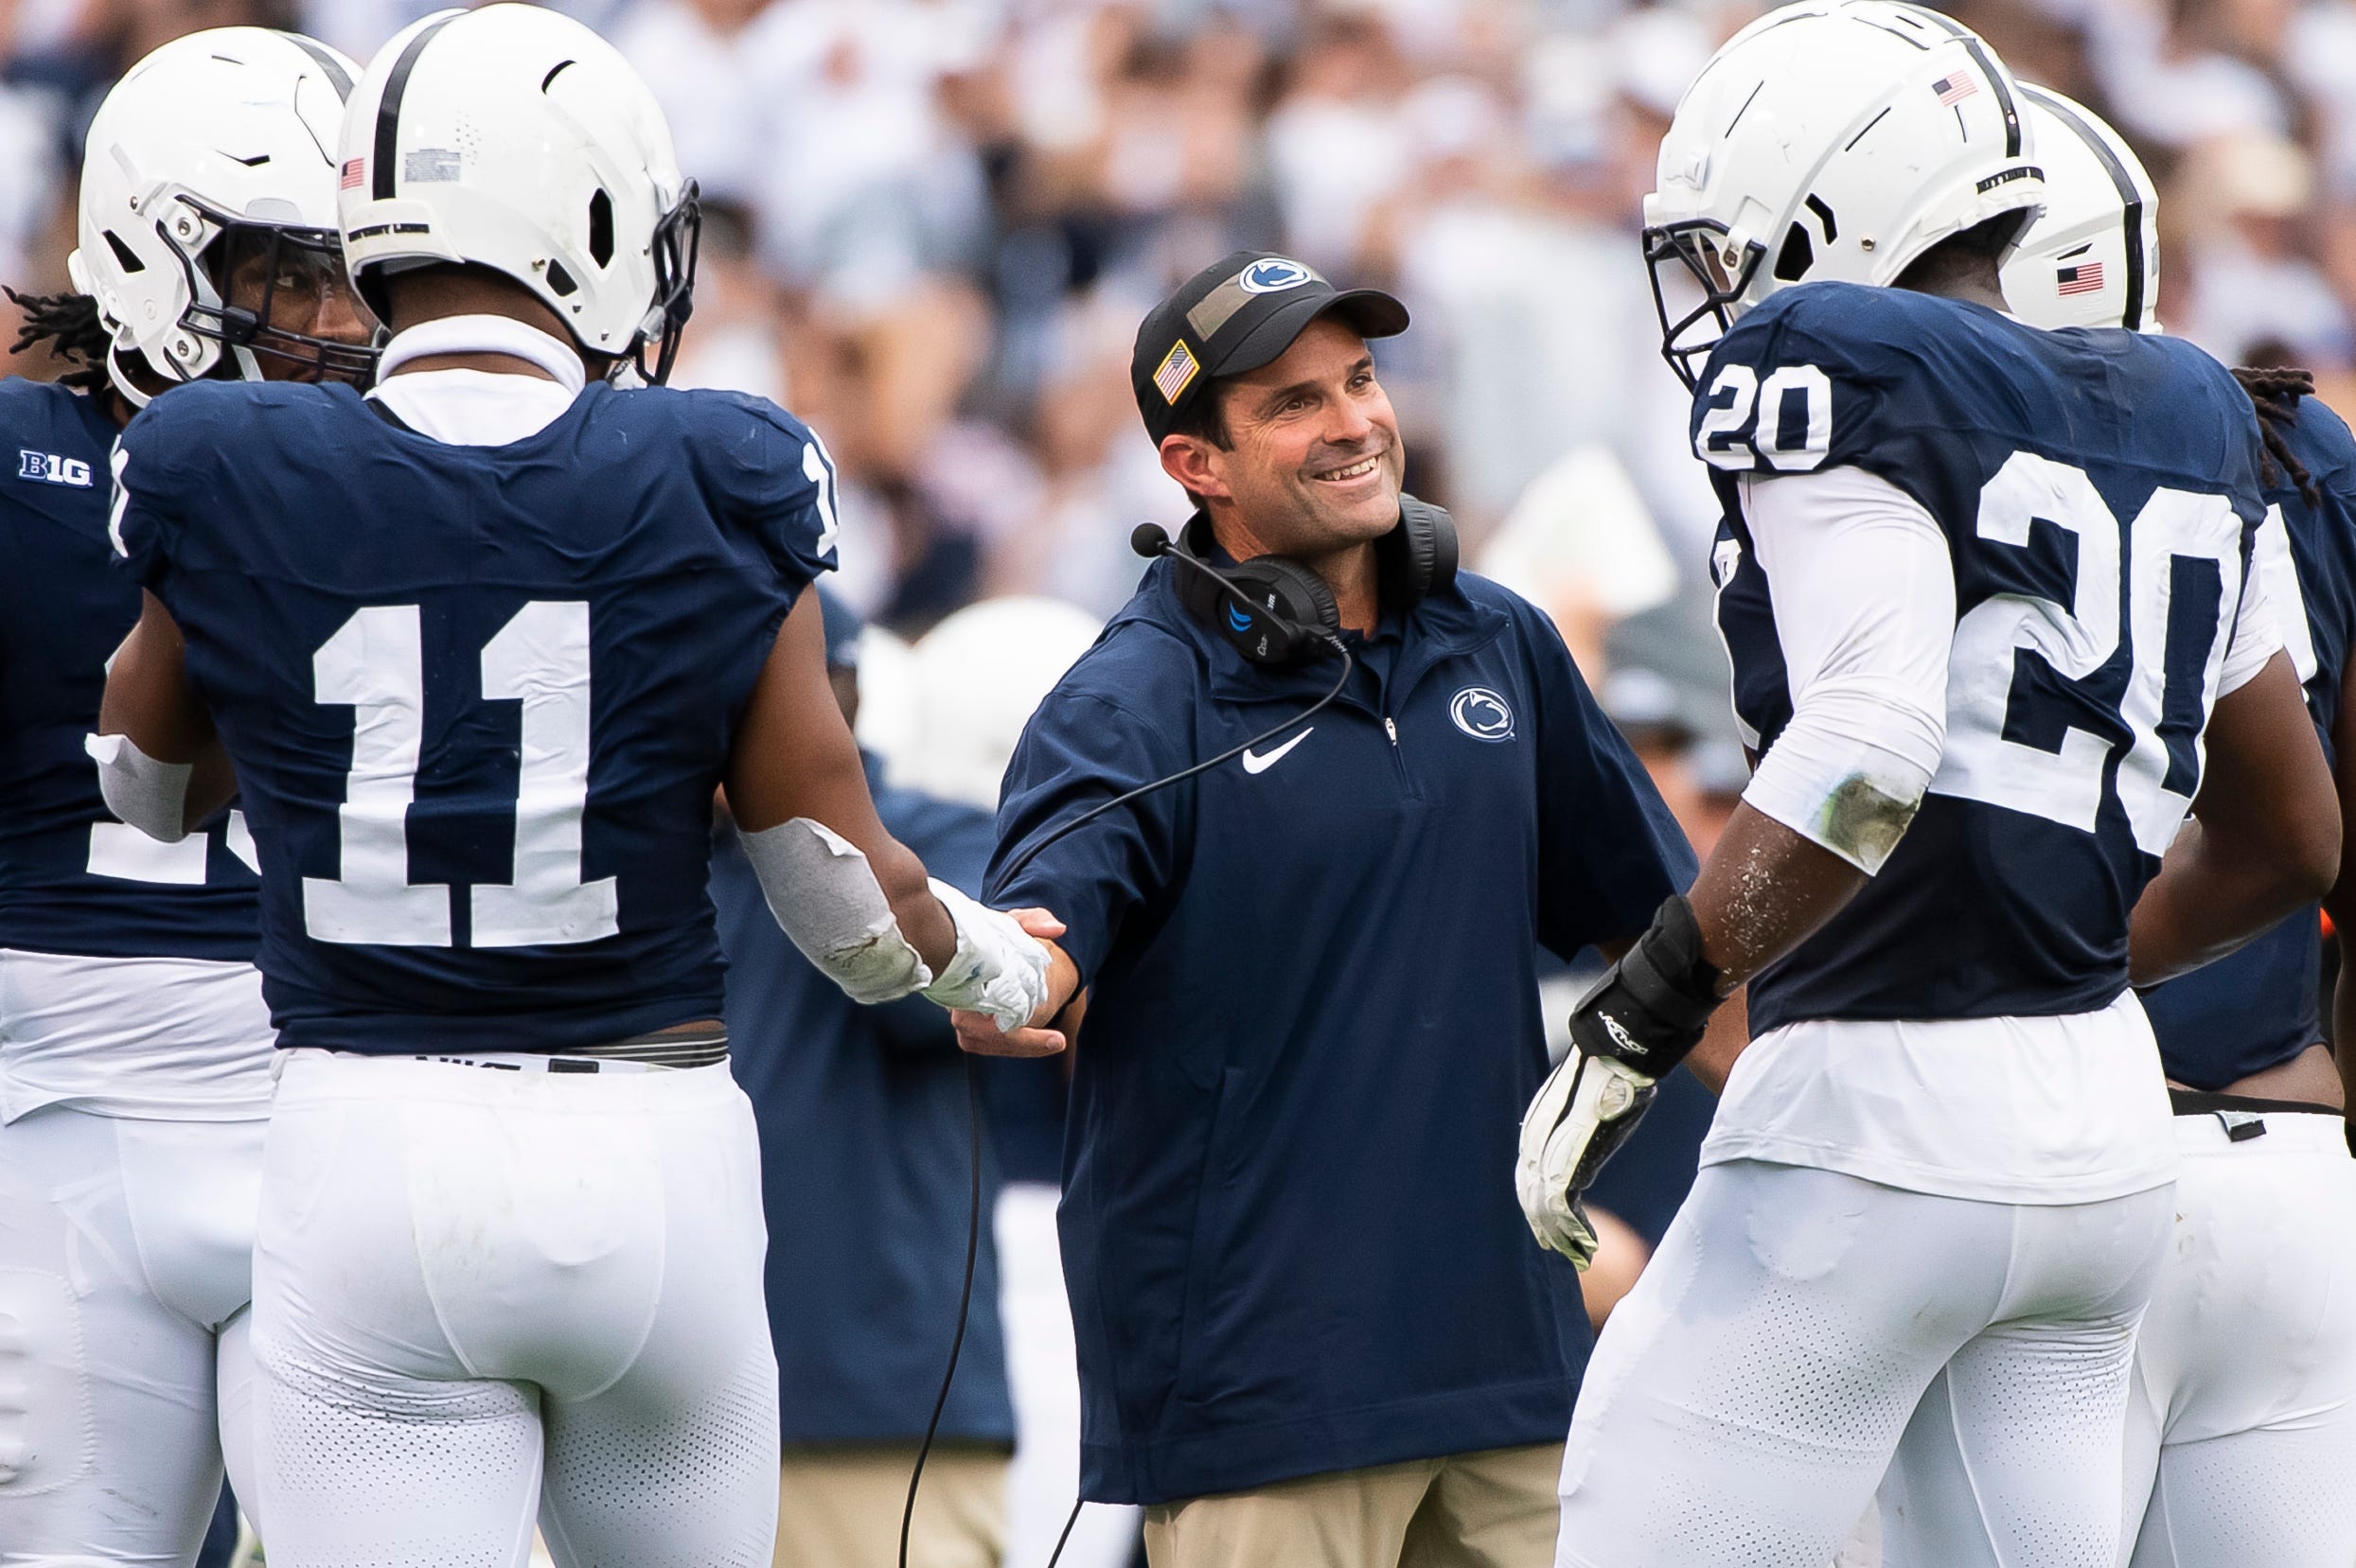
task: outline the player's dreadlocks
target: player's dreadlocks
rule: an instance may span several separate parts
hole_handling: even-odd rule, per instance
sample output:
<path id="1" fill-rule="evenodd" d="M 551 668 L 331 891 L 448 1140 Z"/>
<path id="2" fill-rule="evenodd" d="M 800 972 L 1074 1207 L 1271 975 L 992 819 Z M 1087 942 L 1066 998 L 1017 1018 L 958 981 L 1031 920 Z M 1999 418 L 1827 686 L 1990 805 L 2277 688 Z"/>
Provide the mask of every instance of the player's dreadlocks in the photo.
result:
<path id="1" fill-rule="evenodd" d="M 93 393 L 101 393 L 110 385 L 106 358 L 112 337 L 99 318 L 95 299 L 72 291 L 43 295 L 21 293 L 14 289 L 0 287 L 0 291 L 24 311 L 25 320 L 10 352 L 21 354 L 37 344 L 48 342 L 51 357 L 77 365 L 58 378 L 62 385 Z"/>
<path id="2" fill-rule="evenodd" d="M 2286 474 L 2311 506 L 2321 506 L 2321 496 L 2311 475 L 2289 448 L 2282 431 L 2294 422 L 2296 399 L 2315 394 L 2312 372 L 2295 367 L 2237 367 L 2231 372 L 2251 398 L 2258 415 L 2264 444 L 2263 482 L 2271 488 Z"/>

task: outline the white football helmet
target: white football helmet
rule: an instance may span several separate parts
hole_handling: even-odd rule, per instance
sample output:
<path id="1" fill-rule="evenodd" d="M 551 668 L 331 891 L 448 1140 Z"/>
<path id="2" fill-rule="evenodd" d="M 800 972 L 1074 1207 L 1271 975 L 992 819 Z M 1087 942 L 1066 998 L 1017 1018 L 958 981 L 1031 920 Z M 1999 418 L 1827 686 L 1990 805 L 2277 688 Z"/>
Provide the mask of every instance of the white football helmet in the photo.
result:
<path id="1" fill-rule="evenodd" d="M 617 50 L 584 25 L 536 5 L 494 4 L 476 10 L 444 10 L 412 25 L 383 46 L 362 78 L 343 125 L 340 215 L 346 257 L 361 293 L 381 316 L 386 274 L 440 263 L 493 269 L 526 288 L 567 324 L 581 349 L 634 361 L 648 381 L 667 377 L 690 307 L 699 221 L 695 185 L 681 175 L 666 121 L 650 92 Z M 639 356 L 648 343 L 657 344 L 657 365 L 648 370 Z"/>
<path id="2" fill-rule="evenodd" d="M 1760 17 L 1723 45 L 1688 89 L 1660 148 L 1656 190 L 1644 199 L 1645 246 L 1664 334 L 1663 352 L 1690 387 L 1697 357 L 1732 320 L 1786 284 L 1825 279 L 1887 286 L 1935 243 L 1993 219 L 2017 212 L 2024 227 L 2043 209 L 2043 185 L 2013 79 L 1982 40 L 1948 16 L 1893 0 L 1799 0 Z M 1674 261 L 1701 284 L 1703 302 L 1674 321 L 1660 269 Z"/>
<path id="3" fill-rule="evenodd" d="M 93 299 L 111 338 L 108 371 L 115 387 L 136 407 L 150 399 L 127 373 L 121 357 L 135 350 L 160 378 L 187 381 L 212 374 L 226 355 L 239 377 L 259 380 L 261 355 L 294 361 L 362 382 L 374 374 L 375 349 L 315 336 L 310 330 L 328 295 L 347 291 L 336 228 L 334 148 L 357 66 L 315 41 L 257 26 L 204 30 L 164 44 L 136 64 L 105 97 L 89 130 L 79 199 L 78 247 L 67 262 L 74 290 Z M 233 307 L 225 301 L 232 273 L 251 268 L 256 275 L 259 305 Z"/>
<path id="4" fill-rule="evenodd" d="M 2046 178 L 2046 209 L 2002 269 L 2006 300 L 2021 319 L 2039 327 L 2105 326 L 2155 331 L 2159 261 L 2156 187 L 2137 156 L 2117 132 L 2088 109 L 2052 91 L 2024 82 L 2021 89 Z"/>

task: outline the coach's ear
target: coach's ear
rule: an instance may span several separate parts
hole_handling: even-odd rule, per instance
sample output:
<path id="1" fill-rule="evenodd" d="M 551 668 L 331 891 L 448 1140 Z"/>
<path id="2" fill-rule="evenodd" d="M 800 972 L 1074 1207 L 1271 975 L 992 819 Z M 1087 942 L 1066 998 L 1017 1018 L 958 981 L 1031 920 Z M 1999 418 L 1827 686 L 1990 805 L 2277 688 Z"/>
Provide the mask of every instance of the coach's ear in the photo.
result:
<path id="1" fill-rule="evenodd" d="M 1174 432 L 1161 438 L 1159 456 L 1164 472 L 1189 493 L 1198 506 L 1210 499 L 1232 500 L 1232 492 L 1224 477 L 1225 451 L 1202 436 Z"/>

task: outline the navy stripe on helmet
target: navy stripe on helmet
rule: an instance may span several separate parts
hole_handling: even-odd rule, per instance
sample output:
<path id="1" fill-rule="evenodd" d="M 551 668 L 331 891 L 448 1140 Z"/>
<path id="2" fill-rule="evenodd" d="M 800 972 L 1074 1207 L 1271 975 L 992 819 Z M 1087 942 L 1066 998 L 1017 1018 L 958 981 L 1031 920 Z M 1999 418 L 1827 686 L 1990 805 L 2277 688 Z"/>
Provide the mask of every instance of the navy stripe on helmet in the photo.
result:
<path id="1" fill-rule="evenodd" d="M 281 30 L 278 35 L 302 50 L 316 62 L 337 91 L 340 100 L 348 101 L 353 83 L 347 72 L 330 52 L 314 41 L 301 34 Z"/>
<path id="2" fill-rule="evenodd" d="M 2123 203 L 2123 238 L 2125 298 L 2122 326 L 2131 330 L 2141 329 L 2148 267 L 2142 229 L 2144 207 L 2142 196 L 2128 169 L 2108 143 L 2081 116 L 2053 96 L 2024 87 L 2041 106 L 2069 127 L 2094 153 L 2116 187 Z"/>
<path id="3" fill-rule="evenodd" d="M 437 33 L 457 17 L 446 16 L 426 26 L 409 43 L 388 76 L 378 114 L 373 152 L 372 195 L 375 200 L 389 200 L 396 194 L 395 184 L 399 110 L 406 85 L 421 53 Z"/>

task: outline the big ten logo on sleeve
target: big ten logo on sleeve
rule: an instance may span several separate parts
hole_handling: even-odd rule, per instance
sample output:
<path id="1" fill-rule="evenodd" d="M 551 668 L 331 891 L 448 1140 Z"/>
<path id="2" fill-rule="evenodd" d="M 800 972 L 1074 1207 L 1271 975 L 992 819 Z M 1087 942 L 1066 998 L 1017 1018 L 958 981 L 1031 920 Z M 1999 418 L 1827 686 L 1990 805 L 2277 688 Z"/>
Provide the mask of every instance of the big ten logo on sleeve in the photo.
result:
<path id="1" fill-rule="evenodd" d="M 28 449 L 21 449 L 18 476 L 21 480 L 77 488 L 92 488 L 95 483 L 92 466 L 85 460 Z"/>

